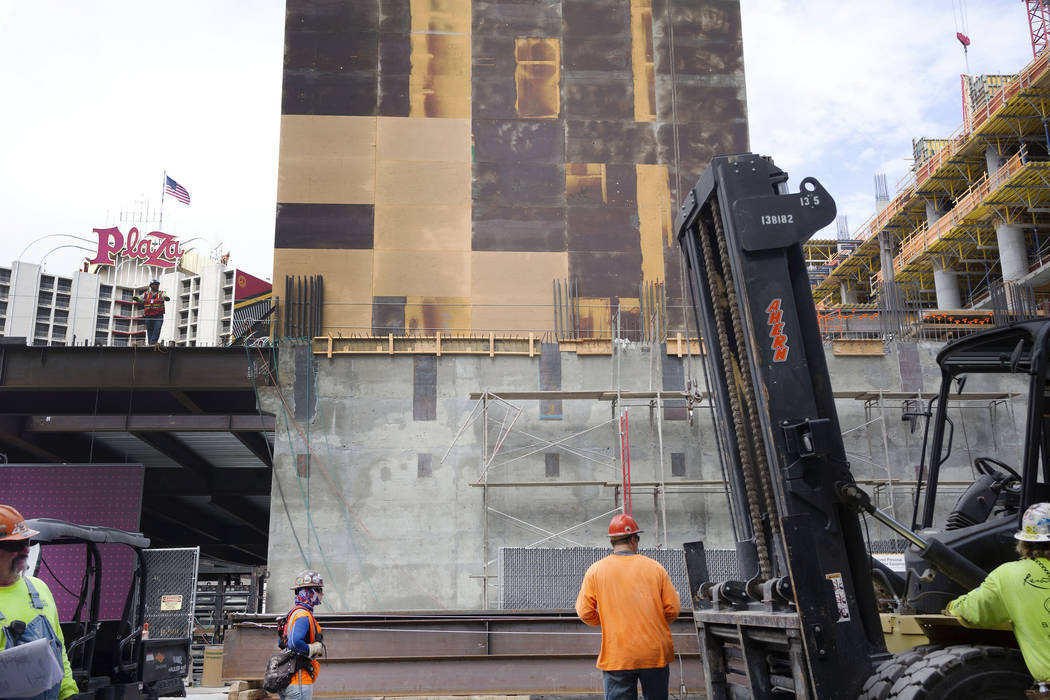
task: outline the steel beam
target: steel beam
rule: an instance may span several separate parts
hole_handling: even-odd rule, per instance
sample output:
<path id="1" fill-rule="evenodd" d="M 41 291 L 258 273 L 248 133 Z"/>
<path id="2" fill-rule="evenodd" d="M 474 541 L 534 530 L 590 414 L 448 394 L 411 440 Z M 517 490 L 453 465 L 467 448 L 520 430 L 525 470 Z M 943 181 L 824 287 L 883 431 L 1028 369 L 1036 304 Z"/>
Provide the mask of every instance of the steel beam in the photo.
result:
<path id="1" fill-rule="evenodd" d="M 83 414 L 79 415 L 34 415 L 27 418 L 24 429 L 27 432 L 232 432 L 274 432 L 276 418 L 272 415 L 167 414 L 105 415 Z"/>
<path id="2" fill-rule="evenodd" d="M 318 615 L 328 648 L 314 692 L 319 697 L 573 693 L 602 693 L 602 677 L 595 663 L 600 644 L 600 629 L 586 626 L 568 611 L 464 611 L 433 613 L 377 613 Z M 226 680 L 260 679 L 267 657 L 275 651 L 274 616 L 236 615 L 224 643 L 223 676 Z M 695 626 L 687 614 L 671 625 L 677 655 L 671 669 L 671 687 L 699 694 L 704 688 Z"/>
<path id="3" fill-rule="evenodd" d="M 262 348 L 248 358 L 241 348 L 172 347 L 160 352 L 130 347 L 44 347 L 5 345 L 0 348 L 0 390 L 23 388 L 47 389 L 102 388 L 146 389 L 155 388 L 174 388 L 182 390 L 250 389 L 254 386 L 268 384 L 270 373 L 275 374 L 276 352 L 273 348 Z"/>

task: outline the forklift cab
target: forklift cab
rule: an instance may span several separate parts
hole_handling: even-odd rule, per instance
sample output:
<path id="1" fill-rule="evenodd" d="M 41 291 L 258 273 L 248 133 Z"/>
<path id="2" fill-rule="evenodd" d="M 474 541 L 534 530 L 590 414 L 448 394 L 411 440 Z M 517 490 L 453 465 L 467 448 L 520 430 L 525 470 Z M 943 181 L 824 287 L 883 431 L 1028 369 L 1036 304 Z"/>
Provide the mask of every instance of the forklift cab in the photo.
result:
<path id="1" fill-rule="evenodd" d="M 148 698 L 184 693 L 183 679 L 189 670 L 190 638 L 156 639 L 143 634 L 147 601 L 153 597 L 148 585 L 147 556 L 151 540 L 139 534 L 106 527 L 85 526 L 52 519 L 41 518 L 28 520 L 27 525 L 41 534 L 34 536 L 29 568 L 36 576 L 47 564 L 48 548 L 54 545 L 73 545 L 83 549 L 85 564 L 79 590 L 65 589 L 77 598 L 73 620 L 61 624 L 71 671 L 80 691 L 74 700 L 118 700 Z M 135 554 L 135 567 L 129 583 L 121 618 L 117 620 L 99 620 L 103 580 L 102 559 L 99 544 L 118 544 L 128 546 Z"/>
<path id="2" fill-rule="evenodd" d="M 1020 516 L 1031 503 L 1050 500 L 1050 449 L 1046 389 L 1050 320 L 1022 321 L 967 337 L 946 345 L 936 357 L 942 376 L 939 394 L 927 403 L 923 457 L 917 481 L 911 529 L 926 539 L 937 540 L 988 572 L 1001 564 L 1017 558 L 1013 535 L 1020 525 Z M 946 480 L 946 465 L 952 457 L 955 425 L 947 410 L 953 394 L 959 394 L 966 382 L 979 383 L 976 375 L 998 375 L 995 385 L 1013 387 L 1027 394 L 1020 460 L 1014 463 L 1003 455 L 975 455 L 972 465 L 973 482 L 954 500 L 940 487 Z M 951 600 L 967 590 L 930 566 L 914 548 L 905 553 L 903 612 L 937 613 Z"/>

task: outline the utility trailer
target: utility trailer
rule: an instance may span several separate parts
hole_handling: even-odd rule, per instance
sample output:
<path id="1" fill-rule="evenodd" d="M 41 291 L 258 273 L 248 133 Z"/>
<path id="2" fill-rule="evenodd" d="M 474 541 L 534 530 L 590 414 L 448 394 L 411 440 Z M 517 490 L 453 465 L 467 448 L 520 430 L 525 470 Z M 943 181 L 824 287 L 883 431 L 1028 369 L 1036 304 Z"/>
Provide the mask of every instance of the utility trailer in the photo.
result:
<path id="1" fill-rule="evenodd" d="M 85 564 L 72 621 L 61 624 L 72 673 L 80 692 L 70 700 L 137 700 L 172 695 L 185 695 L 183 679 L 188 675 L 190 655 L 189 616 L 193 608 L 191 583 L 195 585 L 198 549 L 150 549 L 150 540 L 142 535 L 113 528 L 81 525 L 54 519 L 41 518 L 27 520 L 28 527 L 39 532 L 33 539 L 31 562 L 35 575 L 47 560 L 48 550 L 53 545 L 75 546 L 83 551 Z M 120 620 L 100 620 L 100 605 L 103 583 L 103 561 L 99 546 L 112 544 L 129 547 L 135 555 L 135 566 L 126 593 Z M 171 609 L 177 601 L 179 610 L 184 610 L 185 624 L 173 624 Z M 149 633 L 152 620 L 153 634 Z"/>
<path id="2" fill-rule="evenodd" d="M 845 453 L 801 243 L 836 217 L 835 202 L 815 178 L 804 178 L 797 193 L 787 191 L 787 174 L 765 157 L 751 153 L 714 158 L 676 215 L 675 228 L 685 262 L 692 307 L 706 350 L 704 357 L 737 546 L 740 580 L 711 581 L 686 548 L 695 620 L 709 698 L 915 698 L 1014 697 L 1031 682 L 1018 654 L 1001 636 L 991 644 L 985 632 L 965 630 L 952 617 L 922 626 L 932 643 L 892 657 L 886 647 L 874 580 L 894 598 L 897 617 L 926 612 L 933 597 L 942 608 L 950 598 L 977 586 L 991 567 L 1014 557 L 1003 535 L 1018 527 L 1019 515 L 1030 502 L 1047 498 L 1047 445 L 1042 435 L 1048 325 L 1045 321 L 962 341 L 940 353 L 944 387 L 922 414 L 933 427 L 929 463 L 918 480 L 925 500 L 923 515 L 908 527 L 876 509 L 855 482 Z M 968 371 L 1023 373 L 1032 377 L 1025 441 L 1031 446 L 1020 473 L 1011 475 L 995 457 L 978 465 L 985 473 L 956 503 L 946 528 L 932 527 L 939 467 L 947 459 L 948 393 L 954 379 Z M 880 565 L 867 553 L 860 514 L 871 515 L 911 543 L 903 577 Z"/>

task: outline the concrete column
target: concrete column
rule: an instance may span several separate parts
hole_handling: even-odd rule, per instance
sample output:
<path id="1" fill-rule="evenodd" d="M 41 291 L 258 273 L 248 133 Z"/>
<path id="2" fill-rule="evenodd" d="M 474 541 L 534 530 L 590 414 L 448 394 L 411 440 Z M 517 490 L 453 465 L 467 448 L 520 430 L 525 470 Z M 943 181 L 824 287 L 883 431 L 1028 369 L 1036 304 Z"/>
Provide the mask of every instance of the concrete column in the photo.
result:
<path id="1" fill-rule="evenodd" d="M 948 266 L 943 258 L 934 258 L 932 263 L 937 305 L 937 309 L 949 310 L 962 308 L 961 299 L 957 278 L 957 273 Z"/>
<path id="2" fill-rule="evenodd" d="M 840 284 L 840 290 L 841 302 L 843 306 L 858 305 L 858 299 L 857 290 L 851 286 L 849 282 L 843 280 Z"/>
<path id="3" fill-rule="evenodd" d="M 931 226 L 943 216 L 943 212 L 940 210 L 939 203 L 935 200 L 926 200 L 925 204 L 928 224 Z"/>
<path id="4" fill-rule="evenodd" d="M 1023 278 L 1028 272 L 1028 267 L 1024 233 L 1021 226 L 1009 224 L 1000 224 L 996 229 L 997 240 L 1002 274 L 1004 282 L 1012 282 Z"/>
<path id="5" fill-rule="evenodd" d="M 985 152 L 986 164 L 989 177 L 990 178 L 998 171 L 1002 164 L 1003 158 L 997 146 L 991 145 L 986 148 Z"/>

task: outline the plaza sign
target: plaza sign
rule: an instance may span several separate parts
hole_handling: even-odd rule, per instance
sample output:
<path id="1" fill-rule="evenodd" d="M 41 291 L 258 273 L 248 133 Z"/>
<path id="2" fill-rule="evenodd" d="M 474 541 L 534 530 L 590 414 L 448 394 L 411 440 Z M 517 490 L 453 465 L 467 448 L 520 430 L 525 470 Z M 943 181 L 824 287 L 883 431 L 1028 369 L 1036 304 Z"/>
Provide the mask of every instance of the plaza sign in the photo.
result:
<path id="1" fill-rule="evenodd" d="M 92 231 L 98 235 L 97 255 L 88 263 L 102 265 L 115 265 L 114 255 L 138 259 L 145 265 L 166 268 L 174 267 L 182 257 L 184 252 L 179 242 L 172 235 L 156 231 L 141 236 L 136 226 L 131 228 L 126 237 L 115 227 L 103 229 L 96 228 Z"/>

